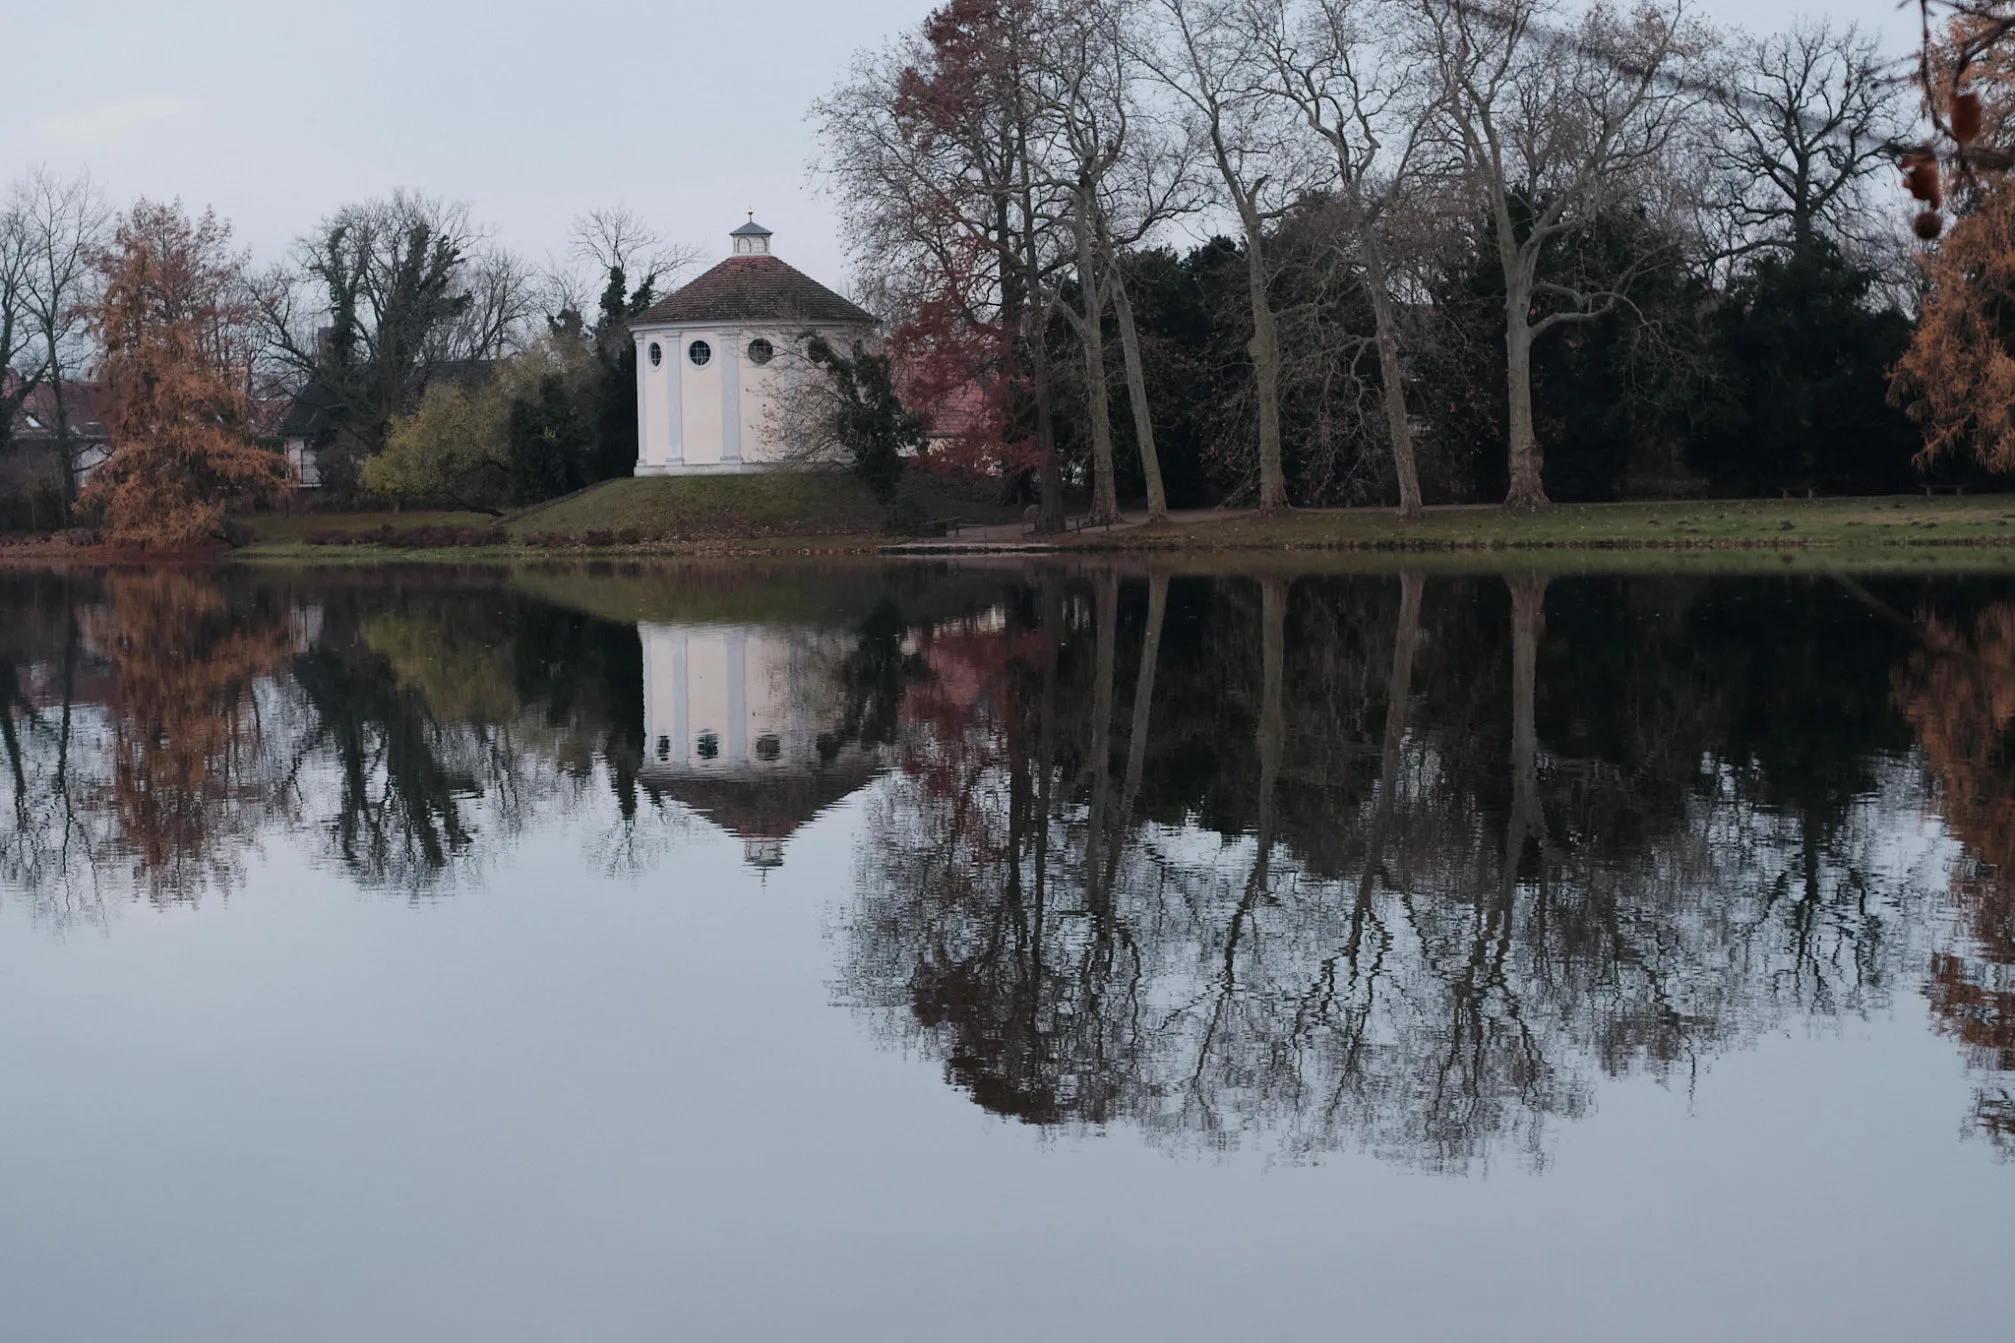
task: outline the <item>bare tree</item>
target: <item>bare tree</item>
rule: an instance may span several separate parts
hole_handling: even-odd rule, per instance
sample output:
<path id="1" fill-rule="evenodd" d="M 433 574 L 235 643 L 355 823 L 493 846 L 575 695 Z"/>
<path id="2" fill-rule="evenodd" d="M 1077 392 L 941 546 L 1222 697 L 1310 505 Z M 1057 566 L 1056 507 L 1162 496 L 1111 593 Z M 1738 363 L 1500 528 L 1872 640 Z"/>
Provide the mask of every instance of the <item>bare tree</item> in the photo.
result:
<path id="1" fill-rule="evenodd" d="M 429 382 L 452 366 L 494 360 L 524 345 L 542 311 L 544 296 L 530 268 L 472 221 L 465 205 L 398 191 L 390 197 L 344 207 L 298 243 L 293 261 L 260 285 L 270 355 L 300 383 L 314 383 L 336 413 L 338 435 L 347 455 L 368 456 L 381 448 L 393 417 L 410 411 Z"/>
<path id="2" fill-rule="evenodd" d="M 929 316 L 948 339 L 968 346 L 972 380 L 990 392 L 1001 383 L 1026 387 L 1034 414 L 1028 431 L 1040 472 L 1042 527 L 1055 531 L 1063 526 L 1062 482 L 1051 415 L 1051 373 L 1045 340 L 1050 277 L 1066 260 L 1062 224 L 1068 207 L 1043 170 L 1054 119 L 1046 117 L 1034 82 L 1042 32 L 1052 16 L 1044 0 L 1005 0 L 997 5 L 951 4 L 929 16 L 921 31 L 886 51 L 861 55 L 844 84 L 812 107 L 823 147 L 819 168 L 839 197 L 850 247 L 883 315 Z"/>
<path id="3" fill-rule="evenodd" d="M 1893 142 L 1901 132 L 1905 88 L 1888 76 L 1875 39 L 1852 24 L 1840 28 L 1823 19 L 1798 18 L 1787 31 L 1733 44 L 1736 52 L 1717 99 L 1722 142 L 1716 159 L 1725 183 L 1717 204 L 1727 217 L 1735 251 L 1804 244 L 1820 233 L 1837 242 L 1867 243 L 1862 225 L 1872 215 L 1868 196 L 1877 176 L 1893 169 Z"/>
<path id="4" fill-rule="evenodd" d="M 1280 345 L 1277 316 L 1269 292 L 1270 277 L 1265 252 L 1265 232 L 1305 181 L 1276 102 L 1263 89 L 1263 57 L 1237 0 L 1156 0 L 1162 22 L 1139 49 L 1141 59 L 1186 109 L 1242 229 L 1253 332 L 1247 347 L 1253 366 L 1258 422 L 1258 505 L 1263 514 L 1287 508 L 1280 430 Z"/>
<path id="5" fill-rule="evenodd" d="M 701 260 L 702 250 L 693 244 L 669 243 L 629 207 L 620 204 L 593 210 L 575 220 L 568 240 L 571 258 L 593 267 L 598 283 L 620 271 L 633 290 L 653 289 L 676 278 Z"/>
<path id="6" fill-rule="evenodd" d="M 1136 438 L 1144 474 L 1150 522 L 1167 520 L 1167 502 L 1156 451 L 1137 329 L 1125 290 L 1120 257 L 1170 219 L 1193 208 L 1191 162 L 1185 148 L 1141 103 L 1135 64 L 1124 35 L 1138 15 L 1138 0 L 1093 0 L 1060 13 L 1050 32 L 1045 72 L 1061 133 L 1057 138 L 1061 160 L 1054 171 L 1067 193 L 1078 293 L 1076 306 L 1060 305 L 1081 339 L 1092 433 L 1094 492 L 1089 521 L 1102 524 L 1118 518 L 1103 323 L 1108 304 L 1115 308 Z"/>
<path id="7" fill-rule="evenodd" d="M 1287 101 L 1323 146 L 1328 160 L 1325 185 L 1337 193 L 1344 225 L 1343 244 L 1361 274 L 1374 317 L 1387 432 L 1404 516 L 1418 515 L 1422 505 L 1405 392 L 1390 254 L 1391 220 L 1418 167 L 1441 105 L 1419 54 L 1393 41 L 1390 7 L 1377 0 L 1248 0 L 1244 13 L 1265 60 L 1273 89 Z"/>
<path id="8" fill-rule="evenodd" d="M 19 204 L 30 259 L 26 279 L 29 315 L 40 338 L 42 375 L 51 390 L 52 428 L 61 459 L 65 508 L 75 499 L 85 465 L 84 447 L 74 432 L 67 382 L 88 363 L 91 346 L 83 312 L 97 279 L 93 256 L 106 240 L 112 215 L 89 174 L 63 180 L 44 169 L 31 172 L 20 189 Z"/>
<path id="9" fill-rule="evenodd" d="M 1508 406 L 1509 508 L 1538 508 L 1548 503 L 1542 479 L 1543 456 L 1532 422 L 1531 354 L 1534 341 L 1556 326 L 1602 317 L 1622 304 L 1628 275 L 1591 289 L 1539 271 L 1550 241 L 1628 199 L 1661 158 L 1702 94 L 1695 82 L 1672 77 L 1703 42 L 1677 2 L 1668 10 L 1647 2 L 1624 16 L 1598 6 L 1567 31 L 1548 27 L 1549 0 L 1415 0 L 1418 37 L 1438 76 L 1444 121 L 1467 169 L 1467 182 L 1488 222 L 1503 277 Z"/>
<path id="10" fill-rule="evenodd" d="M 24 401 L 41 385 L 46 362 L 34 319 L 29 283 L 34 257 L 25 210 L 21 203 L 22 184 L 16 183 L 0 206 L 0 457 L 4 457 L 10 446 L 15 417 Z"/>

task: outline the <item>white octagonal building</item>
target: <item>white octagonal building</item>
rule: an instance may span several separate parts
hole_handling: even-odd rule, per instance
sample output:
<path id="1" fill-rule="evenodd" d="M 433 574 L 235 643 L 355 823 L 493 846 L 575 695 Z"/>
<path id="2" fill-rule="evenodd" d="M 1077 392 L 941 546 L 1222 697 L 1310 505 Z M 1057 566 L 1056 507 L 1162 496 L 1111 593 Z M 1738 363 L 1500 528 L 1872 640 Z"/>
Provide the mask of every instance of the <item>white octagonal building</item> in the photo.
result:
<path id="1" fill-rule="evenodd" d="M 798 374 L 803 361 L 777 360 L 779 352 L 797 349 L 805 335 L 816 330 L 840 351 L 871 337 L 877 318 L 770 254 L 771 232 L 751 220 L 731 233 L 733 252 L 728 258 L 649 308 L 630 324 L 637 351 L 639 446 L 637 476 L 739 473 L 790 465 L 773 406 L 787 379 Z"/>

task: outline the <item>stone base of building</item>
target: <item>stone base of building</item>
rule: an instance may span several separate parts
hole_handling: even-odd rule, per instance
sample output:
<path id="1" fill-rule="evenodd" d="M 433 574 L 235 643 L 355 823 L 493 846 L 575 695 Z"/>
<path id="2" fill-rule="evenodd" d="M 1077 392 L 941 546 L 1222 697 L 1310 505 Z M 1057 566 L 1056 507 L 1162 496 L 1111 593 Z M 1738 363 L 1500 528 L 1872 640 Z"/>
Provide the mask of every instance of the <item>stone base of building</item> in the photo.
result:
<path id="1" fill-rule="evenodd" d="M 740 460 L 708 463 L 688 463 L 682 462 L 663 464 L 637 462 L 633 472 L 636 477 L 661 476 L 738 475 L 792 470 L 792 464 Z"/>

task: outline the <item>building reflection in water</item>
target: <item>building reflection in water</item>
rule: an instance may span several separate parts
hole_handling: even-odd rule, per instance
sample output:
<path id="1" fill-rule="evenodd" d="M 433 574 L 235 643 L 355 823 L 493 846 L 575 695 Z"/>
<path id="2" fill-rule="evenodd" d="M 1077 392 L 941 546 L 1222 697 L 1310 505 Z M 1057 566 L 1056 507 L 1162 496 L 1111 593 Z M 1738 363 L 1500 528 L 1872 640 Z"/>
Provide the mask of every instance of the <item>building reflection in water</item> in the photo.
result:
<path id="1" fill-rule="evenodd" d="M 2015 592 L 1997 581 L 1377 575 L 1176 577 L 1097 570 L 962 571 L 910 567 L 807 604 L 793 575 L 710 606 L 730 618 L 615 621 L 478 576 L 422 581 L 192 574 L 0 578 L 0 892 L 61 923 L 128 892 L 171 904 L 232 886 L 276 837 L 370 889 L 447 894 L 522 836 L 568 836 L 606 870 L 644 871 L 671 861 L 694 815 L 738 838 L 752 866 L 774 867 L 804 824 L 849 796 L 862 800 L 854 870 L 835 891 L 836 994 L 881 1039 L 931 1058 L 979 1106 L 1041 1127 L 1132 1125 L 1171 1147 L 1261 1145 L 1292 1160 L 1357 1146 L 1410 1165 L 1461 1172 L 1503 1156 L 1542 1165 L 1562 1124 L 1588 1112 L 1604 1078 L 1636 1075 L 1694 1087 L 1719 1056 L 1783 1026 L 1888 1012 L 1920 995 L 1973 1070 L 1972 1132 L 2015 1150 Z M 736 620 L 749 610 L 817 608 L 818 619 Z"/>
<path id="2" fill-rule="evenodd" d="M 742 841 L 747 862 L 762 869 L 781 864 L 785 841 L 815 815 L 868 783 L 880 769 L 878 753 L 847 734 L 847 705 L 839 677 L 850 641 L 831 631 L 770 626 L 643 623 L 638 628 L 642 659 L 645 760 L 640 773 L 645 785 L 690 807 Z"/>

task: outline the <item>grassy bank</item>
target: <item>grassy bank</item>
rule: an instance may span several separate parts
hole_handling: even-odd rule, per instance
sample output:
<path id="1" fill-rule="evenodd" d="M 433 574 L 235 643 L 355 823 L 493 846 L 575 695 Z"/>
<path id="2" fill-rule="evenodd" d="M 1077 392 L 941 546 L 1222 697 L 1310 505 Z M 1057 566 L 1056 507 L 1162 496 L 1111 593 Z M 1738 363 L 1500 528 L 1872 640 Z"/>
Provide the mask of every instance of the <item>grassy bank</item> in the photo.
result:
<path id="1" fill-rule="evenodd" d="M 1481 554 L 1498 551 L 1639 551 L 1651 563 L 1672 552 L 1765 551 L 1831 560 L 1852 556 L 1930 562 L 1957 549 L 2015 548 L 2015 495 L 1862 499 L 1706 501 L 1560 505 L 1529 515 L 1487 506 L 1441 506 L 1409 521 L 1386 509 L 1296 510 L 1275 518 L 1200 513 L 1171 524 L 1068 533 L 1055 539 L 1021 535 L 1016 509 L 920 476 L 904 485 L 924 516 L 991 529 L 939 541 L 900 543 L 881 529 L 883 511 L 851 476 L 752 476 L 616 480 L 505 519 L 470 513 L 311 514 L 251 519 L 254 542 L 244 557 L 368 561 L 454 550 L 465 556 L 595 552 L 675 554 L 988 550 L 1210 555 L 1233 551 L 1313 551 Z"/>
<path id="2" fill-rule="evenodd" d="M 1242 515 L 1157 526 L 1075 533 L 1060 542 L 1072 548 L 1187 551 L 1228 549 L 1455 550 L 1538 549 L 1699 549 L 1740 548 L 1876 550 L 2015 545 L 2015 495 L 1799 500 L 1733 500 L 1555 505 L 1535 513 L 1517 513 L 1490 506 L 1445 506 L 1408 521 L 1387 509 L 1295 510 L 1274 518 Z"/>
<path id="3" fill-rule="evenodd" d="M 882 525 L 886 511 L 854 476 L 837 474 L 758 475 L 610 480 L 552 502 L 504 516 L 433 511 L 267 515 L 245 520 L 254 540 L 246 556 L 261 558 L 317 553 L 327 560 L 342 550 L 361 551 L 360 558 L 447 549 L 504 551 L 545 550 L 651 551 L 663 553 L 823 549 L 873 552 L 891 539 Z M 987 490 L 971 490 L 920 476 L 905 481 L 901 496 L 913 513 L 927 520 L 972 525 L 1003 522 L 1017 511 L 992 501 Z"/>

